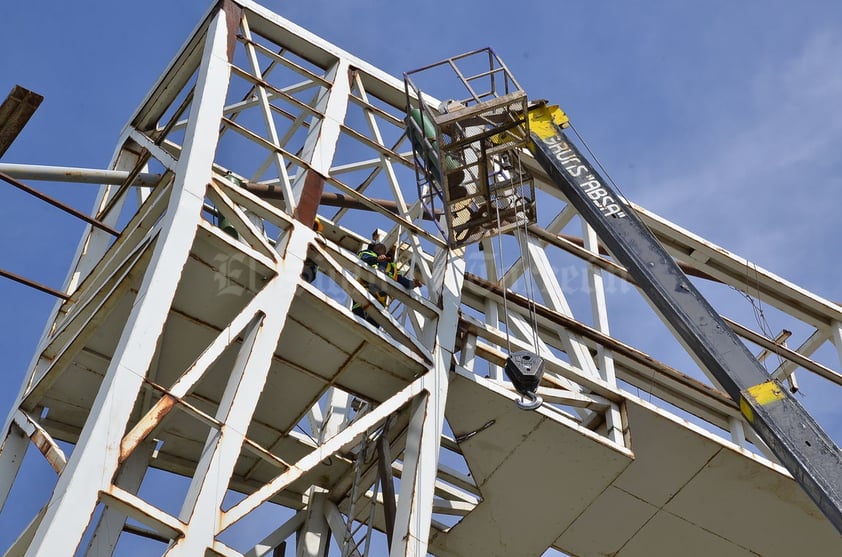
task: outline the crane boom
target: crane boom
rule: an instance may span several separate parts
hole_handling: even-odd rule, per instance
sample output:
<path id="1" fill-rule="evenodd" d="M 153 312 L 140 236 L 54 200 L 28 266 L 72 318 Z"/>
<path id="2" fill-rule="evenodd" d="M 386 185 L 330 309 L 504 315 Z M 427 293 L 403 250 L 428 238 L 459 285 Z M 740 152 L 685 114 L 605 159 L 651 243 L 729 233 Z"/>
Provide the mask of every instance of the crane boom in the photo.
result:
<path id="1" fill-rule="evenodd" d="M 745 419 L 838 531 L 842 534 L 842 452 L 789 391 L 770 375 L 690 281 L 626 200 L 608 183 L 564 133 L 568 118 L 558 106 L 530 100 L 494 50 L 486 48 L 447 59 L 404 75 L 407 100 L 407 133 L 413 148 L 420 201 L 428 214 L 435 214 L 441 206 L 446 226 L 442 228 L 449 246 L 457 247 L 536 222 L 536 200 L 529 165 L 511 164 L 526 150 L 531 152 L 550 179 L 596 233 L 618 263 L 622 264 L 650 303 L 712 381 L 718 384 L 738 405 Z M 459 84 L 452 90 L 467 92 L 468 96 L 443 102 L 434 110 L 415 81 L 427 80 L 428 71 L 438 78 L 450 68 Z M 527 409 L 541 404 L 532 387 L 541 377 L 532 377 L 522 365 L 510 360 L 505 371 L 518 391 L 533 398 Z"/>
<path id="2" fill-rule="evenodd" d="M 631 207 L 603 178 L 557 125 L 541 110 L 530 111 L 530 150 L 552 181 L 594 230 L 610 252 L 628 271 L 649 301 L 671 327 L 682 343 L 740 407 L 743 416 L 836 528 L 842 533 L 842 454 L 837 446 L 787 389 L 774 380 L 695 287 Z"/>

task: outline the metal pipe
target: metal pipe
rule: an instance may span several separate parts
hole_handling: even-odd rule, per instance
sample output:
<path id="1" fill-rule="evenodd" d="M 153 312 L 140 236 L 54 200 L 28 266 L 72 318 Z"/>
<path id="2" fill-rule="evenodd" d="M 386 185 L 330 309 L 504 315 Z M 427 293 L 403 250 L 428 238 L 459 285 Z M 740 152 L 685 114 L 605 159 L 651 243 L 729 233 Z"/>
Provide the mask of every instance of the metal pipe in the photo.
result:
<path id="1" fill-rule="evenodd" d="M 106 170 L 83 168 L 4 163 L 0 163 L 0 173 L 19 179 L 101 184 L 116 185 L 122 184 L 129 175 L 129 171 Z M 136 185 L 147 186 L 155 186 L 161 178 L 161 174 L 149 173 L 140 173 L 137 178 Z"/>
<path id="2" fill-rule="evenodd" d="M 106 170 L 70 167 L 0 163 L 0 174 L 20 179 L 115 185 L 123 184 L 129 175 L 129 171 Z M 341 193 L 324 192 L 320 201 L 322 205 L 372 211 L 368 206 Z M 283 199 L 282 189 L 273 185 L 255 182 L 242 182 L 240 186 L 264 199 Z M 153 173 L 139 173 L 134 184 L 140 186 L 156 186 L 163 175 Z M 400 213 L 394 201 L 379 199 L 371 200 L 394 214 Z M 434 220 L 425 212 L 422 218 L 426 220 Z"/>
<path id="3" fill-rule="evenodd" d="M 342 193 L 328 192 L 323 192 L 320 197 L 320 205 L 368 211 L 374 211 L 370 207 L 361 202 Z M 283 191 L 278 187 L 267 184 L 251 182 L 245 182 L 240 185 L 248 191 L 264 199 L 283 199 Z M 372 202 L 382 207 L 393 214 L 400 214 L 398 206 L 395 201 L 384 199 L 371 199 Z M 422 216 L 423 220 L 434 220 L 425 210 Z"/>
<path id="4" fill-rule="evenodd" d="M 102 184 L 122 184 L 129 175 L 128 171 L 105 170 L 81 168 L 0 163 L 0 173 L 23 179 Z M 320 199 L 320 205 L 368 211 L 373 210 L 363 203 L 341 193 L 323 192 Z M 246 190 L 264 199 L 283 199 L 282 188 L 269 184 L 245 181 L 240 184 Z M 542 228 L 533 225 L 529 228 L 533 233 L 537 233 L 541 239 L 552 242 L 554 236 L 565 239 L 583 248 L 583 240 L 577 237 L 560 234 L 552 234 Z M 677 262 L 686 274 L 717 282 L 722 282 L 687 263 Z M 152 173 L 139 173 L 135 184 L 145 186 L 156 186 L 162 175 Z M 373 202 L 395 214 L 399 214 L 397 203 L 387 199 L 372 199 Z M 422 220 L 435 220 L 425 211 L 422 216 Z M 610 255 L 604 247 L 600 245 L 600 255 Z M 442 213 L 437 213 L 436 218 L 440 217 Z"/>
<path id="5" fill-rule="evenodd" d="M 21 276 L 11 272 L 0 269 L 0 276 L 6 277 L 21 284 L 34 288 L 38 290 L 65 300 L 69 299 L 69 295 Z"/>

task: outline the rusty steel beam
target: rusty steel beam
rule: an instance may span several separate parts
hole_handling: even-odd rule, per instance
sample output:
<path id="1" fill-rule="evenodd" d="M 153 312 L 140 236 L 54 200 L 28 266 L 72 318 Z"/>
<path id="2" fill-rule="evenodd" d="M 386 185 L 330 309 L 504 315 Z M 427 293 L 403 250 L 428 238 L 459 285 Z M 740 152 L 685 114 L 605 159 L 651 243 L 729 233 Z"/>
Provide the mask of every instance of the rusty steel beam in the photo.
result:
<path id="1" fill-rule="evenodd" d="M 57 474 L 61 474 L 67 463 L 67 459 L 61 448 L 44 428 L 30 416 L 24 412 L 18 410 L 15 414 L 13 419 L 16 424 L 39 450 Z"/>
<path id="2" fill-rule="evenodd" d="M 0 173 L 0 179 L 19 189 L 33 196 L 46 202 L 51 205 L 88 223 L 95 227 L 115 236 L 119 236 L 120 232 L 97 220 L 43 193 L 36 190 L 4 173 Z"/>
<path id="3" fill-rule="evenodd" d="M 313 226 L 318 209 L 322 199 L 325 181 L 323 177 L 313 170 L 308 170 L 305 179 L 299 202 L 295 209 L 294 216 L 296 219 L 308 226 Z"/>
<path id="4" fill-rule="evenodd" d="M 372 211 L 372 209 L 361 202 L 351 198 L 342 193 L 322 192 L 319 198 L 319 205 L 361 210 Z M 268 184 L 253 182 L 242 182 L 241 187 L 263 199 L 268 199 L 283 200 L 283 192 L 281 188 Z M 400 215 L 399 210 L 396 202 L 384 199 L 371 199 L 372 202 L 382 207 L 393 214 Z M 435 220 L 434 217 L 425 212 L 422 217 L 425 220 Z M 440 216 L 436 214 L 436 218 Z"/>
<path id="5" fill-rule="evenodd" d="M 2 156 L 20 133 L 43 100 L 43 96 L 24 88 L 19 85 L 15 85 L 7 97 L 0 106 L 0 156 Z"/>
<path id="6" fill-rule="evenodd" d="M 54 289 L 50 287 L 36 282 L 11 272 L 0 269 L 0 276 L 4 277 L 35 289 L 62 299 L 67 300 L 70 296 L 63 292 Z"/>

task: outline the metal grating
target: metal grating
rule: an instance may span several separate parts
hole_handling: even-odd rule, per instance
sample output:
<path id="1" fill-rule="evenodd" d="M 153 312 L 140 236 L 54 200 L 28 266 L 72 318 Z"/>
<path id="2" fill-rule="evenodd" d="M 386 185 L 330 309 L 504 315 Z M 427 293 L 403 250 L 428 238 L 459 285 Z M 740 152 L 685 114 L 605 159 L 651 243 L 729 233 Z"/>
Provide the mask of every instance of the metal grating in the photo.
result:
<path id="1" fill-rule="evenodd" d="M 407 132 L 413 146 L 419 195 L 428 213 L 444 217 L 442 231 L 451 247 L 467 245 L 489 235 L 503 232 L 535 222 L 535 192 L 531 177 L 520 164 L 520 153 L 528 140 L 528 99 L 501 61 L 489 48 L 443 61 L 405 74 L 407 100 Z M 429 105 L 427 91 L 416 83 L 424 83 L 426 74 L 437 74 L 447 68 L 470 96 L 457 100 L 446 100 L 434 108 Z M 463 65 L 475 67 L 477 57 L 489 66 L 472 74 L 462 70 Z"/>

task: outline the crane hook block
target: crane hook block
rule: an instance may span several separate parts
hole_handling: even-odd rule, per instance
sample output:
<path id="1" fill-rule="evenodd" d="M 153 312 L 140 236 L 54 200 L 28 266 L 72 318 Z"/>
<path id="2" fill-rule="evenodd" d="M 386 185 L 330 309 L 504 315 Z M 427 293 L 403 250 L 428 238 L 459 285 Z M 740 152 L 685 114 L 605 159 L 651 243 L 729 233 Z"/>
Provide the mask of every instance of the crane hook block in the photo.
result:
<path id="1" fill-rule="evenodd" d="M 534 353 L 527 351 L 519 351 L 510 355 L 507 360 L 504 369 L 506 375 L 513 384 L 516 390 L 523 395 L 533 400 L 540 400 L 540 397 L 535 394 L 543 375 L 545 364 L 544 359 Z"/>

